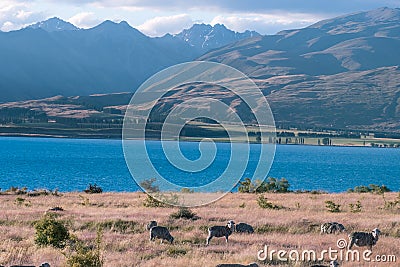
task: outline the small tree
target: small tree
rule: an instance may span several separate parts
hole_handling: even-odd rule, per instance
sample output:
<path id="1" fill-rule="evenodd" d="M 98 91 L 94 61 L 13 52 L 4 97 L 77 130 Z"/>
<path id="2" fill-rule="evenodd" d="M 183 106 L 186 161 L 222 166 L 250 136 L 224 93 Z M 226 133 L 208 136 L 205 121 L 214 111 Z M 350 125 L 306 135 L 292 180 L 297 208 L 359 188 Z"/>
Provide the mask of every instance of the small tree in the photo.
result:
<path id="1" fill-rule="evenodd" d="M 170 213 L 170 218 L 175 219 L 188 219 L 195 220 L 199 218 L 195 213 L 188 208 L 186 207 L 180 207 L 178 211 L 171 214 Z"/>
<path id="2" fill-rule="evenodd" d="M 151 179 L 143 180 L 144 181 L 140 182 L 140 186 L 147 192 L 158 192 L 160 191 L 158 186 L 153 184 L 156 182 L 156 178 L 149 178 Z"/>
<path id="3" fill-rule="evenodd" d="M 95 248 L 93 248 L 86 246 L 80 241 L 78 243 L 73 254 L 67 257 L 67 266 L 72 267 L 102 267 L 104 263 L 103 258 L 101 254 L 102 231 L 100 227 L 97 229 L 97 233 L 95 243 Z"/>
<path id="4" fill-rule="evenodd" d="M 332 201 L 325 201 L 325 206 L 329 212 L 335 213 L 338 212 L 342 211 L 340 209 L 341 204 L 337 204 Z"/>
<path id="5" fill-rule="evenodd" d="M 260 195 L 257 200 L 258 206 L 264 209 L 281 209 L 284 207 L 271 203 L 273 202 L 269 202 L 263 195 Z"/>
<path id="6" fill-rule="evenodd" d="M 279 179 L 269 177 L 268 176 L 267 181 L 255 180 L 253 183 L 250 178 L 245 178 L 244 181 L 239 182 L 240 186 L 238 187 L 238 191 L 242 193 L 258 193 L 273 192 L 284 193 L 289 192 L 289 189 L 290 185 L 287 179 L 283 178 Z"/>
<path id="7" fill-rule="evenodd" d="M 62 222 L 56 220 L 54 214 L 47 214 L 35 223 L 34 227 L 36 231 L 34 242 L 40 246 L 52 246 L 58 248 L 63 248 L 66 242 L 69 238 L 69 233 L 67 229 Z"/>
<path id="8" fill-rule="evenodd" d="M 357 213 L 362 211 L 362 206 L 360 201 L 358 200 L 355 204 L 351 203 L 349 205 L 350 211 L 353 213 Z"/>
<path id="9" fill-rule="evenodd" d="M 97 186 L 97 184 L 89 184 L 89 186 L 83 191 L 86 193 L 91 194 L 95 194 L 102 193 L 103 191 L 101 187 Z"/>

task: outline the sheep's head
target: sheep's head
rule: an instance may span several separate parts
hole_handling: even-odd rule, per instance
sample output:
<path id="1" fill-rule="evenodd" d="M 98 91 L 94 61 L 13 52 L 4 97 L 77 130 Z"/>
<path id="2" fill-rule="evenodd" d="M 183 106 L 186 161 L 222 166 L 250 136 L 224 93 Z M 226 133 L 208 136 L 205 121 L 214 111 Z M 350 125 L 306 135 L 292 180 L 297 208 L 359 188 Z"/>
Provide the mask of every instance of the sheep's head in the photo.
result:
<path id="1" fill-rule="evenodd" d="M 227 227 L 231 229 L 232 231 L 232 233 L 235 229 L 235 222 L 232 220 L 231 220 L 227 222 Z"/>
<path id="2" fill-rule="evenodd" d="M 332 267 L 338 267 L 339 265 L 339 263 L 335 260 L 333 260 L 331 261 L 329 266 Z"/>
<path id="3" fill-rule="evenodd" d="M 146 225 L 146 229 L 149 230 L 153 227 L 156 226 L 157 226 L 157 222 L 155 221 L 151 221 Z"/>
<path id="4" fill-rule="evenodd" d="M 380 234 L 381 234 L 380 230 L 377 228 L 376 228 L 372 230 L 372 234 L 375 239 L 378 239 Z"/>

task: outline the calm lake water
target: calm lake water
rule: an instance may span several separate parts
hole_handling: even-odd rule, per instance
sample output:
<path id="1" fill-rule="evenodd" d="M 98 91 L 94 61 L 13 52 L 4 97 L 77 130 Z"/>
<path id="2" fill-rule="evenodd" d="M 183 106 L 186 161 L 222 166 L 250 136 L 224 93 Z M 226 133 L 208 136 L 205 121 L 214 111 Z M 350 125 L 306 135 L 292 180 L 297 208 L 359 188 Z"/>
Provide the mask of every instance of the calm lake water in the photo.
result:
<path id="1" fill-rule="evenodd" d="M 140 190 L 132 178 L 126 165 L 120 140 L 61 139 L 51 138 L 25 138 L 1 137 L 0 142 L 0 188 L 4 190 L 12 186 L 25 186 L 30 189 L 41 188 L 53 189 L 57 188 L 61 191 L 79 191 L 85 189 L 89 183 L 97 183 L 106 191 L 135 191 Z M 268 176 L 288 179 L 292 189 L 323 190 L 330 192 L 341 192 L 358 185 L 379 184 L 386 184 L 391 190 L 400 191 L 400 149 L 355 147 L 292 146 L 288 145 L 279 145 L 276 149 L 275 159 Z M 189 179 L 195 179 L 200 184 L 214 176 L 217 176 L 228 160 L 230 155 L 228 144 L 219 143 L 216 162 L 203 172 L 197 174 Z M 168 162 L 162 160 L 157 163 L 167 176 L 171 176 L 176 181 L 188 179 L 187 173 L 177 171 L 168 166 Z M 183 154 L 189 158 L 197 158 L 199 153 L 198 143 L 192 142 L 182 143 Z M 155 157 L 163 158 L 159 142 L 154 141 L 149 143 L 148 148 Z M 244 177 L 251 177 L 258 158 L 252 153 Z M 259 145 L 255 144 L 251 147 L 256 152 Z"/>

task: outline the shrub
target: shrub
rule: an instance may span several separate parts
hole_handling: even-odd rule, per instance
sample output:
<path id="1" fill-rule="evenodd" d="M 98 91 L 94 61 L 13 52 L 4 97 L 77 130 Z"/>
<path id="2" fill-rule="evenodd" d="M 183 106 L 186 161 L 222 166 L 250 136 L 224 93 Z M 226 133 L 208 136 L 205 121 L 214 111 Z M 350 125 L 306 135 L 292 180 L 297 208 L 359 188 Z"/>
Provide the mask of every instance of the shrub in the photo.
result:
<path id="1" fill-rule="evenodd" d="M 95 244 L 96 244 L 94 248 L 85 245 L 78 241 L 78 243 L 73 253 L 67 257 L 67 266 L 74 267 L 102 267 L 104 263 L 101 253 L 101 241 L 102 235 L 101 228 L 98 228 L 97 233 Z"/>
<path id="2" fill-rule="evenodd" d="M 400 208 L 400 191 L 397 197 L 394 201 L 386 201 L 385 197 L 384 199 L 385 201 L 384 208 L 385 209 L 393 209 L 397 207 Z M 383 193 L 382 196 L 384 196 Z"/>
<path id="3" fill-rule="evenodd" d="M 65 246 L 65 242 L 69 239 L 69 234 L 68 230 L 62 222 L 56 220 L 54 214 L 47 214 L 35 223 L 34 227 L 36 231 L 35 238 L 34 240 L 37 245 L 42 246 L 48 246 L 50 245 L 57 248 L 62 248 Z"/>
<path id="4" fill-rule="evenodd" d="M 153 184 L 156 182 L 156 178 L 152 178 L 150 179 L 145 180 L 141 182 L 140 181 L 140 186 L 147 192 L 159 192 L 159 187 Z"/>
<path id="5" fill-rule="evenodd" d="M 86 206 L 90 206 L 90 202 L 89 198 L 85 197 L 84 197 L 81 195 L 79 195 L 80 199 L 82 200 L 81 205 Z"/>
<path id="6" fill-rule="evenodd" d="M 283 207 L 272 203 L 267 200 L 268 199 L 263 196 L 264 195 L 260 195 L 257 200 L 258 206 L 264 209 L 282 209 Z"/>
<path id="7" fill-rule="evenodd" d="M 360 201 L 358 201 L 354 204 L 355 203 L 350 203 L 349 206 L 351 212 L 353 213 L 357 213 L 362 211 L 362 206 Z"/>
<path id="8" fill-rule="evenodd" d="M 85 193 L 92 194 L 101 193 L 103 192 L 102 188 L 98 186 L 95 184 L 91 185 L 93 184 L 89 184 L 89 185 L 84 191 Z"/>
<path id="9" fill-rule="evenodd" d="M 189 188 L 182 188 L 181 191 L 181 193 L 194 193 L 194 190 L 193 190 Z"/>
<path id="10" fill-rule="evenodd" d="M 143 203 L 144 207 L 167 207 L 178 206 L 179 204 L 179 197 L 177 194 L 173 193 L 165 193 L 167 194 L 156 193 L 156 194 L 153 198 L 153 196 L 148 194 Z"/>
<path id="11" fill-rule="evenodd" d="M 381 194 L 386 192 L 390 192 L 391 191 L 387 186 L 383 185 L 381 186 L 373 184 L 368 185 L 370 186 L 360 185 L 362 186 L 357 186 L 352 189 L 348 189 L 347 192 L 352 193 L 368 193 L 368 192 Z"/>
<path id="12" fill-rule="evenodd" d="M 338 212 L 342 211 L 340 209 L 340 207 L 342 205 L 337 204 L 332 201 L 325 201 L 325 206 L 329 212 L 335 213 Z"/>
<path id="13" fill-rule="evenodd" d="M 194 212 L 189 209 L 185 207 L 181 207 L 177 212 L 170 214 L 170 218 L 175 219 L 181 219 L 179 218 L 186 219 L 190 219 L 195 220 L 199 218 Z"/>
<path id="14" fill-rule="evenodd" d="M 27 187 L 21 187 L 23 188 L 15 187 L 12 186 L 4 192 L 7 194 L 18 195 L 22 195 L 27 194 L 27 189 L 28 191 Z"/>
<path id="15" fill-rule="evenodd" d="M 20 197 L 17 197 L 15 201 L 16 204 L 18 205 L 22 205 L 25 201 L 25 199 Z"/>
<path id="16" fill-rule="evenodd" d="M 169 206 L 165 203 L 160 201 L 149 195 L 148 194 L 143 203 L 143 205 L 146 207 L 167 207 Z"/>
<path id="17" fill-rule="evenodd" d="M 242 193 L 258 193 L 273 192 L 284 193 L 289 192 L 288 188 L 290 187 L 288 180 L 284 178 L 278 179 L 270 177 L 266 181 L 256 180 L 253 183 L 250 178 L 245 178 L 245 180 L 240 182 L 239 183 L 238 191 Z"/>
<path id="18" fill-rule="evenodd" d="M 183 248 L 173 247 L 169 247 L 171 248 L 168 248 L 167 252 L 168 256 L 175 257 L 182 256 L 188 253 L 187 249 Z"/>

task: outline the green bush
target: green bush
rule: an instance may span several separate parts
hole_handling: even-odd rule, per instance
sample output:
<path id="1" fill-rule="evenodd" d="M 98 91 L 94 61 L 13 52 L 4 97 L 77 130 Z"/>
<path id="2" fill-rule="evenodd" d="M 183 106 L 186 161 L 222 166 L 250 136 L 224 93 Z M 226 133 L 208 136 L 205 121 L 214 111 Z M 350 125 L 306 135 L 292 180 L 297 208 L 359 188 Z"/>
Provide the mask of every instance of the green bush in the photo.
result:
<path id="1" fill-rule="evenodd" d="M 349 206 L 351 212 L 354 213 L 358 213 L 362 211 L 362 206 L 360 201 L 358 201 L 354 204 L 355 203 L 350 203 Z"/>
<path id="2" fill-rule="evenodd" d="M 95 184 L 89 184 L 89 185 L 84 191 L 85 193 L 92 194 L 96 194 L 101 193 L 103 192 L 102 188 L 98 186 Z"/>
<path id="3" fill-rule="evenodd" d="M 171 214 L 170 213 L 170 218 L 175 219 L 181 219 L 179 218 L 185 219 L 189 219 L 194 220 L 198 219 L 198 216 L 194 212 L 189 209 L 185 207 L 180 207 L 178 211 Z"/>
<path id="4" fill-rule="evenodd" d="M 391 192 L 391 191 L 387 186 L 383 185 L 381 186 L 373 184 L 368 185 L 370 186 L 360 185 L 362 186 L 357 186 L 352 189 L 348 189 L 347 192 L 352 193 L 368 193 L 368 192 L 381 194 L 387 192 Z"/>
<path id="5" fill-rule="evenodd" d="M 281 209 L 284 207 L 271 203 L 273 202 L 269 202 L 263 195 L 260 195 L 257 200 L 258 206 L 264 209 Z"/>
<path id="6" fill-rule="evenodd" d="M 153 184 L 156 182 L 156 178 L 152 178 L 150 179 L 145 180 L 141 182 L 140 181 L 140 186 L 147 192 L 159 192 L 159 187 L 156 185 Z"/>
<path id="7" fill-rule="evenodd" d="M 72 254 L 67 257 L 67 266 L 72 267 L 102 267 L 104 263 L 101 253 L 101 243 L 102 233 L 99 227 L 97 231 L 96 241 L 96 245 L 93 249 L 89 246 L 86 246 L 80 242 L 76 245 L 75 250 Z"/>
<path id="8" fill-rule="evenodd" d="M 187 254 L 188 250 L 184 248 L 173 247 L 169 247 L 171 248 L 168 248 L 167 252 L 168 256 L 175 257 L 182 256 L 186 254 Z"/>
<path id="9" fill-rule="evenodd" d="M 337 204 L 332 201 L 325 201 L 325 206 L 329 212 L 336 213 L 341 211 L 340 209 L 341 205 Z"/>
<path id="10" fill-rule="evenodd" d="M 54 214 L 47 214 L 35 223 L 34 227 L 36 231 L 34 242 L 40 246 L 52 246 L 58 248 L 63 248 L 66 242 L 69 238 L 69 234 L 68 230 L 62 222 L 56 220 Z"/>
<path id="11" fill-rule="evenodd" d="M 262 193 L 269 192 L 284 193 L 289 192 L 289 189 L 290 185 L 287 179 L 284 178 L 278 179 L 270 177 L 266 181 L 256 180 L 253 183 L 250 178 L 245 178 L 244 181 L 239 182 L 239 184 L 238 191 L 242 193 Z"/>
<path id="12" fill-rule="evenodd" d="M 160 201 L 149 195 L 148 194 L 143 203 L 143 205 L 146 207 L 167 207 L 170 206 L 165 203 Z"/>
<path id="13" fill-rule="evenodd" d="M 190 193 L 194 193 L 194 190 L 189 188 L 182 188 L 181 191 L 181 193 L 185 193 L 186 194 Z"/>

